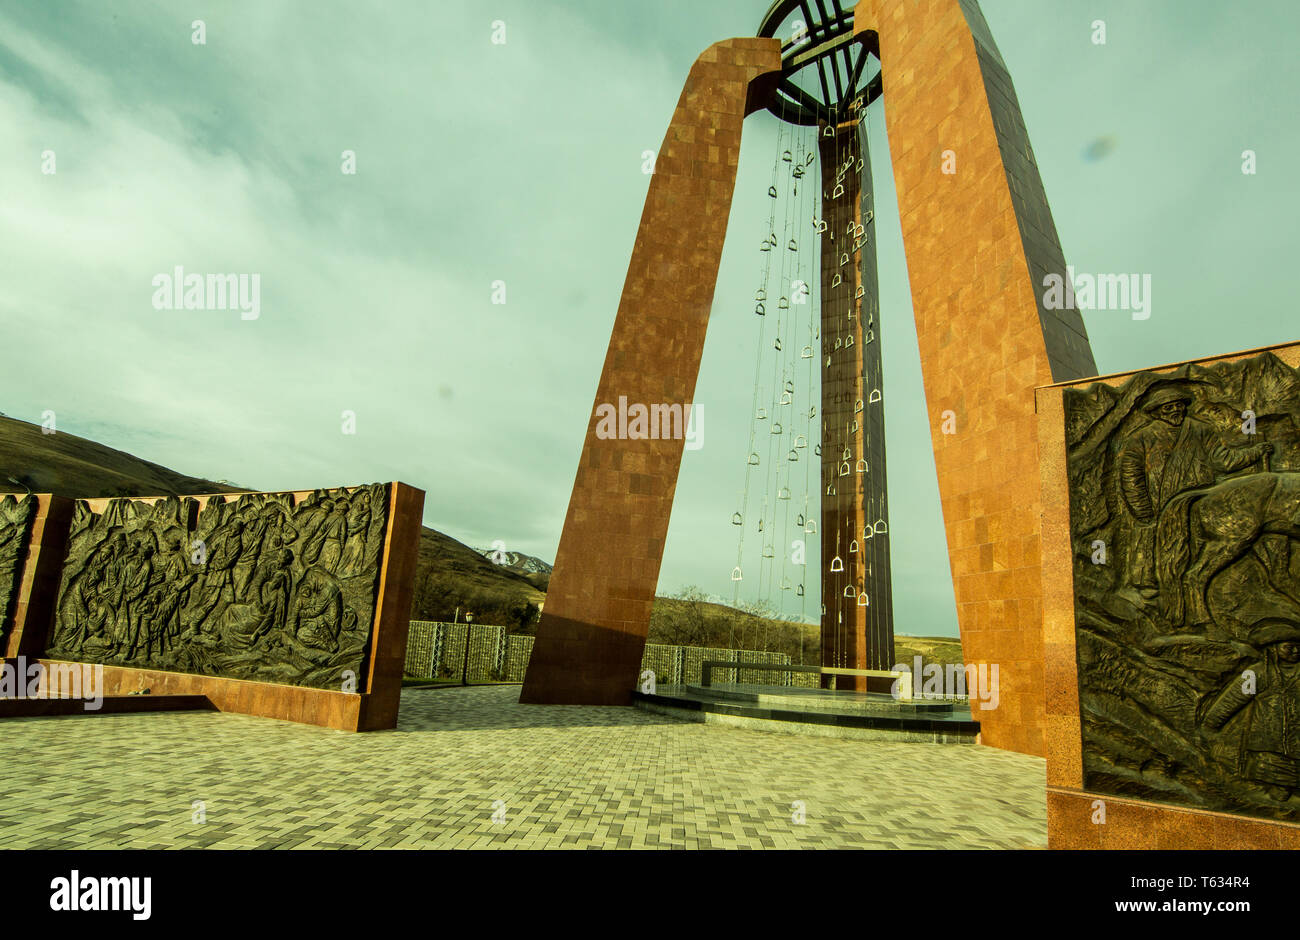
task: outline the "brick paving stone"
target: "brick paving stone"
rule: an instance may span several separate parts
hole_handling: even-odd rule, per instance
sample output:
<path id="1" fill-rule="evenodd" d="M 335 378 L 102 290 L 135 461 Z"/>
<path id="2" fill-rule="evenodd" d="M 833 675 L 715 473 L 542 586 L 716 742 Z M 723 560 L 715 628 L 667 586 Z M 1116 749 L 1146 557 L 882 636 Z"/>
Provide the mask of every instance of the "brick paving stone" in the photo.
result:
<path id="1" fill-rule="evenodd" d="M 396 731 L 354 734 L 235 714 L 188 712 L 11 719 L 4 726 L 6 785 L 0 793 L 0 843 L 9 848 L 219 847 L 280 848 L 758 848 L 1040 848 L 1046 846 L 1045 761 L 992 748 L 802 737 L 675 720 L 632 708 L 519 705 L 518 687 L 496 686 L 453 690 L 405 689 Z M 205 803 L 206 823 L 190 821 L 197 799 Z M 496 800 L 505 804 L 505 823 L 492 822 Z M 804 804 L 805 824 L 793 823 L 794 802 Z"/>

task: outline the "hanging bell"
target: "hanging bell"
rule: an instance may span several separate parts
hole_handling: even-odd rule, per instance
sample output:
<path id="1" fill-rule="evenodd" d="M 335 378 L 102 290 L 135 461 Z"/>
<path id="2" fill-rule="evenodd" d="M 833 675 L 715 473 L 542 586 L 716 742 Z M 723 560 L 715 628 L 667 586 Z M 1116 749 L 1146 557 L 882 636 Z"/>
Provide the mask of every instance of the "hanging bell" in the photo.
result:
<path id="1" fill-rule="evenodd" d="M 795 239 L 791 238 L 788 244 L 788 250 L 794 252 L 798 251 L 797 243 Z"/>
<path id="2" fill-rule="evenodd" d="M 792 151 L 788 150 L 784 150 L 782 157 L 783 162 L 791 163 L 793 159 Z"/>
<path id="3" fill-rule="evenodd" d="M 778 309 L 789 309 L 790 305 L 789 299 L 785 297 L 781 297 L 778 302 Z"/>
<path id="4" fill-rule="evenodd" d="M 821 450 L 821 444 L 817 444 L 815 447 L 815 456 L 821 456 L 822 451 Z"/>
<path id="5" fill-rule="evenodd" d="M 817 234 L 824 234 L 827 230 L 827 223 L 823 220 L 814 219 L 813 223 Z"/>
<path id="6" fill-rule="evenodd" d="M 771 433 L 777 435 L 782 434 L 782 425 L 778 422 L 774 421 L 772 427 Z"/>
<path id="7" fill-rule="evenodd" d="M 859 546 L 857 541 L 853 540 L 850 545 L 849 550 L 850 553 L 857 553 L 859 550 Z"/>
<path id="8" fill-rule="evenodd" d="M 855 239 L 864 239 L 865 231 L 863 224 L 858 224 L 853 227 L 851 232 Z"/>
<path id="9" fill-rule="evenodd" d="M 854 336 L 850 334 L 845 340 L 844 345 L 846 349 L 855 345 L 855 341 Z"/>
<path id="10" fill-rule="evenodd" d="M 888 531 L 888 525 L 882 518 L 876 522 L 873 528 L 876 534 L 886 534 Z"/>
<path id="11" fill-rule="evenodd" d="M 827 124 L 824 129 L 822 136 L 827 137 L 833 138 L 835 135 L 834 130 L 831 125 Z"/>
<path id="12" fill-rule="evenodd" d="M 844 565 L 840 556 L 836 555 L 833 559 L 830 566 L 830 571 L 833 573 L 842 572 L 844 569 Z"/>
<path id="13" fill-rule="evenodd" d="M 780 337 L 777 337 L 774 344 L 775 351 L 782 351 L 782 346 Z"/>
<path id="14" fill-rule="evenodd" d="M 804 347 L 801 353 L 801 359 L 811 359 L 814 355 L 812 345 L 808 345 Z"/>
<path id="15" fill-rule="evenodd" d="M 793 462 L 796 462 L 798 459 L 798 455 L 796 450 L 790 450 L 788 454 L 788 459 Z"/>
<path id="16" fill-rule="evenodd" d="M 743 524 L 743 518 L 741 512 L 737 512 L 733 514 L 731 521 L 733 525 L 742 526 Z"/>
<path id="17" fill-rule="evenodd" d="M 856 471 L 860 474 L 868 472 L 868 466 L 865 458 L 860 458 L 856 465 Z"/>
<path id="18" fill-rule="evenodd" d="M 778 193 L 775 186 L 770 186 L 768 192 L 769 196 L 774 199 L 778 197 Z"/>
<path id="19" fill-rule="evenodd" d="M 842 461 L 840 467 L 839 476 L 843 477 L 849 475 L 850 471 L 850 467 L 848 461 Z"/>
<path id="20" fill-rule="evenodd" d="M 802 435 L 797 435 L 794 446 L 796 449 L 805 448 L 807 447 L 807 442 L 806 438 Z"/>
<path id="21" fill-rule="evenodd" d="M 856 399 L 854 407 L 854 413 L 861 413 L 864 407 L 862 399 Z"/>
<path id="22" fill-rule="evenodd" d="M 765 306 L 762 302 L 755 305 L 755 314 L 761 316 L 765 316 Z"/>
<path id="23" fill-rule="evenodd" d="M 856 597 L 857 593 L 856 589 L 851 585 L 846 585 L 843 594 L 844 597 Z"/>
<path id="24" fill-rule="evenodd" d="M 797 519 L 796 524 L 797 527 L 803 527 L 805 521 L 803 514 L 800 514 Z"/>
<path id="25" fill-rule="evenodd" d="M 810 518 L 804 528 L 805 534 L 816 534 L 817 530 L 817 523 L 816 519 L 812 519 Z"/>
<path id="26" fill-rule="evenodd" d="M 755 416 L 755 420 L 766 420 L 768 416 L 767 410 L 764 408 L 759 408 Z"/>
<path id="27" fill-rule="evenodd" d="M 855 292 L 855 299 L 862 299 L 865 294 L 865 287 L 860 285 Z"/>
<path id="28" fill-rule="evenodd" d="M 874 216 L 873 211 L 869 210 L 864 214 L 864 224 L 869 224 L 873 220 Z"/>
<path id="29" fill-rule="evenodd" d="M 788 405 L 792 403 L 792 398 L 789 392 L 783 392 L 781 398 L 778 403 L 780 405 Z"/>
<path id="30" fill-rule="evenodd" d="M 756 291 L 755 296 L 756 302 L 764 302 L 767 298 L 766 289 L 761 288 Z"/>
<path id="31" fill-rule="evenodd" d="M 858 598 L 857 606 L 862 607 L 869 606 L 869 600 L 867 594 L 864 589 Z"/>
<path id="32" fill-rule="evenodd" d="M 836 199 L 842 197 L 844 194 L 844 188 L 842 184 L 837 184 L 832 192 L 831 199 Z"/>
<path id="33" fill-rule="evenodd" d="M 827 486 L 826 495 L 831 496 L 837 495 L 837 491 L 835 485 L 832 483 Z"/>
<path id="34" fill-rule="evenodd" d="M 736 582 L 743 580 L 742 570 L 740 566 L 736 566 L 731 573 L 731 581 Z"/>
<path id="35" fill-rule="evenodd" d="M 805 593 L 803 584 L 799 584 L 796 591 L 796 596 L 802 597 Z"/>
<path id="36" fill-rule="evenodd" d="M 873 389 L 869 397 L 869 403 L 876 403 L 881 401 L 882 399 L 881 393 L 879 389 Z"/>
<path id="37" fill-rule="evenodd" d="M 833 278 L 831 285 L 832 289 L 839 286 L 843 281 L 842 276 L 838 273 L 836 273 Z"/>
<path id="38" fill-rule="evenodd" d="M 869 524 L 863 528 L 863 540 L 869 540 L 874 538 L 874 530 L 873 525 Z"/>
<path id="39" fill-rule="evenodd" d="M 751 453 L 748 462 L 749 465 L 754 466 L 760 465 L 759 456 L 757 453 Z"/>
<path id="40" fill-rule="evenodd" d="M 774 558 L 774 546 L 769 545 L 764 548 L 762 557 L 767 558 Z"/>

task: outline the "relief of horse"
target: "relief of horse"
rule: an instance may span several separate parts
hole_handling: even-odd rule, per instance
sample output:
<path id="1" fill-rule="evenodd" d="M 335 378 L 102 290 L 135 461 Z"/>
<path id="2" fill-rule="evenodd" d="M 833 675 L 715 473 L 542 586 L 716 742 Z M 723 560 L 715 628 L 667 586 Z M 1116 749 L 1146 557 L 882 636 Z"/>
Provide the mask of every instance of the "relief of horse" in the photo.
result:
<path id="1" fill-rule="evenodd" d="M 1278 535 L 1300 540 L 1300 472 L 1260 472 L 1179 494 L 1164 508 L 1159 519 L 1156 538 L 1156 560 L 1161 612 L 1174 626 L 1208 624 L 1213 620 L 1205 598 L 1212 578 L 1246 554 L 1263 535 Z"/>

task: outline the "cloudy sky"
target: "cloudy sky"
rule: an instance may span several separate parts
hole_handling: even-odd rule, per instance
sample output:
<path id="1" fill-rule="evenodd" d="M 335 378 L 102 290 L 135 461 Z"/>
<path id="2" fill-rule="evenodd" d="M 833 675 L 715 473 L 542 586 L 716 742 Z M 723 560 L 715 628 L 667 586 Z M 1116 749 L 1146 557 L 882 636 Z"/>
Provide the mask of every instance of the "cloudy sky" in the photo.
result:
<path id="1" fill-rule="evenodd" d="M 658 148 L 690 64 L 713 40 L 753 34 L 768 0 L 579 0 L 388 2 L 57 2 L 0 2 L 0 412 L 37 422 L 52 409 L 58 427 L 191 474 L 272 490 L 398 479 L 426 490 L 425 523 L 480 548 L 499 540 L 552 561 L 648 182 L 642 154 Z M 1292 0 L 1249 0 L 1229 8 L 1201 0 L 984 0 L 982 6 L 1015 82 L 1068 261 L 1079 271 L 1151 274 L 1151 318 L 1100 312 L 1085 315 L 1099 369 L 1114 372 L 1300 339 L 1291 287 L 1296 263 L 1300 77 L 1293 48 L 1300 12 Z M 684 459 L 659 591 L 695 584 L 729 599 L 737 545 L 730 519 L 743 485 L 757 339 L 751 300 L 779 125 L 765 113 L 750 118 L 696 401 L 706 405 L 705 446 Z M 955 615 L 885 134 L 886 97 L 869 115 L 877 196 L 897 631 L 957 635 Z M 261 312 L 155 310 L 153 278 L 181 266 L 188 272 L 259 274 Z M 1242 174 L 1242 151 L 1256 151 L 1258 173 Z M 342 434 L 342 412 L 356 413 L 356 434 Z M 493 282 L 506 282 L 506 304 L 492 304 Z M 1106 45 L 1092 43 L 1096 19 L 1106 21 Z M 342 173 L 343 151 L 355 153 L 356 174 Z M 194 44 L 192 21 L 204 21 L 206 44 Z M 492 43 L 495 20 L 505 22 L 505 43 Z"/>

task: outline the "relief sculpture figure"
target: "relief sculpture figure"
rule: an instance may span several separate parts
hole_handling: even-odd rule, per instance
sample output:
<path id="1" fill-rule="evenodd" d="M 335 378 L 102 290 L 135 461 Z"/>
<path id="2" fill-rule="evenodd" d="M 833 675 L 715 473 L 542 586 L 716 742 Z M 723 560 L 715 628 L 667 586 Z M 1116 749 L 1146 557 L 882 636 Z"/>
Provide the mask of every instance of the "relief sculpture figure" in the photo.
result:
<path id="1" fill-rule="evenodd" d="M 1213 485 L 1220 476 L 1235 472 L 1272 453 L 1274 447 L 1268 443 L 1227 446 L 1220 433 L 1202 421 L 1187 417 L 1187 406 L 1193 397 L 1181 386 L 1163 386 L 1150 396 L 1143 408 L 1151 420 L 1124 441 L 1119 451 L 1118 470 L 1123 503 L 1135 523 L 1130 528 L 1130 582 L 1146 599 L 1158 594 L 1157 551 L 1157 533 L 1164 511 L 1179 494 Z M 1186 557 L 1178 557 L 1164 572 L 1166 585 L 1182 576 L 1178 563 L 1187 564 Z M 1178 593 L 1170 590 L 1161 595 L 1167 600 Z M 1165 526 L 1177 526 L 1176 518 Z"/>
<path id="2" fill-rule="evenodd" d="M 1241 676 L 1234 677 L 1219 694 L 1207 699 L 1203 706 L 1203 725 L 1210 730 L 1219 730 L 1238 713 L 1245 711 L 1238 767 L 1242 776 L 1265 785 L 1274 799 L 1285 800 L 1300 786 L 1300 627 L 1290 623 L 1266 623 L 1252 638 L 1266 650 L 1264 659 L 1250 664 Z"/>

